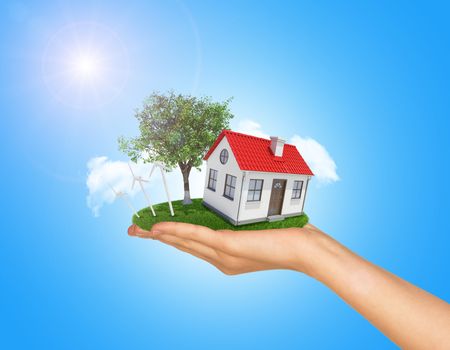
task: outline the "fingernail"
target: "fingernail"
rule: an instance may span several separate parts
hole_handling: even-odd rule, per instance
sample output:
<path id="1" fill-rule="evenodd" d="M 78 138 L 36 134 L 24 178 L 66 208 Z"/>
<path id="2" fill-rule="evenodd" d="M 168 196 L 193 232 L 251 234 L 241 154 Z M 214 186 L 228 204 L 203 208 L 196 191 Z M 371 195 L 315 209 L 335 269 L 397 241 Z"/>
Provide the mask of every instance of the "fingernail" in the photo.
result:
<path id="1" fill-rule="evenodd" d="M 135 233 L 135 225 L 133 225 L 128 228 L 128 232 L 127 232 L 129 236 L 133 236 L 137 235 Z"/>

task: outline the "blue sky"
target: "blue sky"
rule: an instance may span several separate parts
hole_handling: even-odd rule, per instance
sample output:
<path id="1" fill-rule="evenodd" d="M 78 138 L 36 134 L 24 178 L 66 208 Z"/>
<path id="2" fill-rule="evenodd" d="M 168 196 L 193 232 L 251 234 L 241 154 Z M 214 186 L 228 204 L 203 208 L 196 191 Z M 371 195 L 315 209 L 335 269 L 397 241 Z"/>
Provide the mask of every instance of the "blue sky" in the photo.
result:
<path id="1" fill-rule="evenodd" d="M 127 160 L 117 149 L 117 135 L 134 135 L 138 129 L 132 114 L 151 91 L 172 89 L 221 100 L 233 96 L 234 128 L 243 120 L 255 120 L 266 132 L 289 138 L 295 134 L 319 140 L 336 162 L 340 181 L 325 186 L 311 186 L 305 208 L 312 222 L 364 257 L 440 297 L 450 301 L 449 262 L 449 149 L 449 9 L 445 3 L 433 2 L 287 2 L 113 1 L 55 1 L 27 2 L 3 1 L 0 5 L 1 46 L 0 69 L 2 189 L 2 231 L 0 249 L 0 347 L 5 348 L 222 348 L 394 348 L 390 341 L 330 291 L 310 278 L 288 271 L 272 271 L 233 277 L 225 276 L 203 262 L 161 244 L 129 238 L 125 233 L 130 221 L 130 210 L 120 201 L 104 207 L 96 219 L 86 204 L 86 164 L 90 158 L 103 155 L 115 160 Z M 118 58 L 106 83 L 122 86 L 108 103 L 89 103 L 63 93 L 60 99 L 55 94 L 65 84 L 64 80 L 48 86 L 49 45 L 53 54 L 62 54 L 51 40 L 73 22 L 79 30 L 81 42 L 93 39 L 82 31 L 83 23 L 95 23 L 102 27 L 95 34 L 112 38 L 109 54 Z M 125 78 L 116 76 L 121 69 L 126 71 Z"/>

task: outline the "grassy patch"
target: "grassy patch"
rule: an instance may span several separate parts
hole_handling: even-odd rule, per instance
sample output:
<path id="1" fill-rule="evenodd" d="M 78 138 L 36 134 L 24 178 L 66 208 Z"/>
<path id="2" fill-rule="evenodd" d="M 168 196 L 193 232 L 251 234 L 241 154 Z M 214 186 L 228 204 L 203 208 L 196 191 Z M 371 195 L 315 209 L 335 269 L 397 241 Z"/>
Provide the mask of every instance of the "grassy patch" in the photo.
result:
<path id="1" fill-rule="evenodd" d="M 161 203 L 153 206 L 157 216 L 153 218 L 150 208 L 145 208 L 139 211 L 140 218 L 133 216 L 132 222 L 142 228 L 148 230 L 156 223 L 166 221 L 191 223 L 206 226 L 216 230 L 220 229 L 243 230 L 257 230 L 294 227 L 303 227 L 308 221 L 308 217 L 305 213 L 299 216 L 287 218 L 281 221 L 271 222 L 262 222 L 238 226 L 234 226 L 212 211 L 202 205 L 202 199 L 193 199 L 193 203 L 189 205 L 183 205 L 181 200 L 172 202 L 175 214 L 172 218 L 170 214 L 168 203 Z"/>

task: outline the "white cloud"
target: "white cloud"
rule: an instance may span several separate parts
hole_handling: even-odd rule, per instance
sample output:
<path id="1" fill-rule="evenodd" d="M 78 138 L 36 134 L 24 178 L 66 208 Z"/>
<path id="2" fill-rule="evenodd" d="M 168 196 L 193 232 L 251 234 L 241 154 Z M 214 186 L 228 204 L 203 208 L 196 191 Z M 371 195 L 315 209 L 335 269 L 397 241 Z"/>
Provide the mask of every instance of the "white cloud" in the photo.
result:
<path id="1" fill-rule="evenodd" d="M 304 138 L 298 135 L 294 135 L 290 140 L 291 144 L 295 145 L 315 175 L 319 183 L 324 184 L 338 181 L 340 179 L 337 173 L 337 167 L 335 162 L 329 154 L 325 147 L 315 140 L 308 137 Z"/>
<path id="2" fill-rule="evenodd" d="M 105 156 L 91 158 L 87 163 L 88 173 L 86 184 L 88 188 L 87 204 L 95 216 L 99 215 L 100 208 L 106 203 L 113 203 L 116 198 L 113 192 L 109 186 L 111 186 L 117 191 L 121 191 L 126 193 L 131 197 L 139 192 L 139 186 L 135 185 L 133 189 L 131 188 L 132 182 L 132 176 L 128 166 L 127 162 L 110 160 Z M 130 163 L 136 175 L 148 176 L 151 168 L 151 164 L 144 164 L 140 162 L 136 164 Z"/>
<path id="3" fill-rule="evenodd" d="M 252 135 L 258 137 L 270 139 L 270 135 L 264 133 L 260 124 L 254 121 L 247 119 L 239 122 L 237 132 L 240 132 L 246 134 Z"/>
<path id="4" fill-rule="evenodd" d="M 324 146 L 314 139 L 309 137 L 302 137 L 298 135 L 294 135 L 289 139 L 291 144 L 295 145 L 313 172 L 319 184 L 325 184 L 335 182 L 340 179 L 337 173 L 337 168 L 336 164 Z M 237 131 L 255 136 L 266 138 L 270 138 L 270 136 L 263 131 L 261 125 L 254 121 L 246 119 L 239 122 Z"/>

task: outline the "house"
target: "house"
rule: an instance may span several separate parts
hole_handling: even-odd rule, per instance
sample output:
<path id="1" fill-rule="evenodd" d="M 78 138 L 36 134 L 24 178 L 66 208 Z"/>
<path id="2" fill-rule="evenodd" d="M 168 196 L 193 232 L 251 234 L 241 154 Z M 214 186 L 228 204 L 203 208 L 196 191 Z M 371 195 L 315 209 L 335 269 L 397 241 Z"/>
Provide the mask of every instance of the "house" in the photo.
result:
<path id="1" fill-rule="evenodd" d="M 207 167 L 203 204 L 235 225 L 239 225 L 267 220 L 272 221 L 281 220 L 287 217 L 299 215 L 303 212 L 308 183 L 313 174 L 295 146 L 289 144 L 277 137 L 267 139 L 244 134 L 224 129 L 205 156 Z"/>

